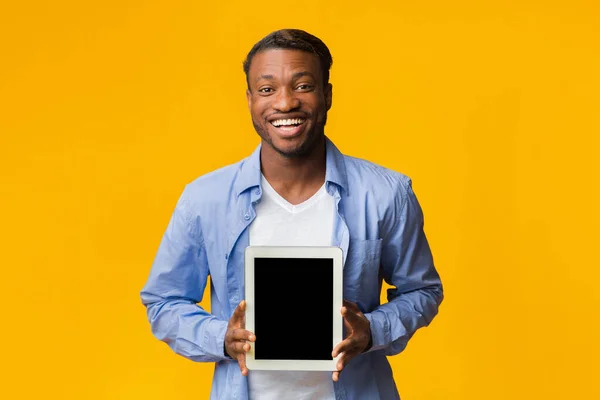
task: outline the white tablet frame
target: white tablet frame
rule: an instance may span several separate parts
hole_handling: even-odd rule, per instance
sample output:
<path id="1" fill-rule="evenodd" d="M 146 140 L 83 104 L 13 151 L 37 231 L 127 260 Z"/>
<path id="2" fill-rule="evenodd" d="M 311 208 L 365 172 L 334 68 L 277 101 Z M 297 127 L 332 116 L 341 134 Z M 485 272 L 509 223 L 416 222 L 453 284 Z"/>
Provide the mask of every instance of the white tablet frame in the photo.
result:
<path id="1" fill-rule="evenodd" d="M 333 259 L 333 338 L 332 342 L 334 347 L 341 342 L 343 337 L 343 320 L 341 313 L 343 294 L 343 284 L 342 249 L 338 247 L 288 246 L 248 246 L 245 251 L 245 262 L 244 273 L 245 277 L 246 323 L 246 329 L 253 333 L 255 328 L 254 305 L 255 288 L 254 283 L 254 258 L 322 258 Z M 246 365 L 249 370 L 286 370 L 309 371 L 337 371 L 336 365 L 341 355 L 331 360 L 255 360 L 254 343 L 249 341 L 251 348 L 246 354 Z M 294 338 L 294 340 L 301 340 L 301 338 Z"/>

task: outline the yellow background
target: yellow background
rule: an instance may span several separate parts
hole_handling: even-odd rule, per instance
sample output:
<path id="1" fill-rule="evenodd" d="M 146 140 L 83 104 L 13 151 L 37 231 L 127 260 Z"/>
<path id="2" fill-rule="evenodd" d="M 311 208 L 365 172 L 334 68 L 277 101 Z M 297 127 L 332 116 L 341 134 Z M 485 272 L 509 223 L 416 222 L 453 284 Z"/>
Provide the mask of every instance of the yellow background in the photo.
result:
<path id="1" fill-rule="evenodd" d="M 185 184 L 199 175 L 247 156 L 258 143 L 247 112 L 241 63 L 252 44 L 274 29 L 297 26 L 321 37 L 333 51 L 334 100 L 326 132 L 345 153 L 371 160 L 410 175 L 426 216 L 426 229 L 447 296 L 433 325 L 418 332 L 404 353 L 390 359 L 403 399 L 600 399 L 599 187 L 600 6 L 594 0 L 538 0 L 346 2 L 158 1 L 38 1 L 3 1 L 0 7 L 0 90 L 1 344 L 0 399 L 208 399 L 213 365 L 189 362 L 152 337 L 139 296 L 173 207 Z"/>

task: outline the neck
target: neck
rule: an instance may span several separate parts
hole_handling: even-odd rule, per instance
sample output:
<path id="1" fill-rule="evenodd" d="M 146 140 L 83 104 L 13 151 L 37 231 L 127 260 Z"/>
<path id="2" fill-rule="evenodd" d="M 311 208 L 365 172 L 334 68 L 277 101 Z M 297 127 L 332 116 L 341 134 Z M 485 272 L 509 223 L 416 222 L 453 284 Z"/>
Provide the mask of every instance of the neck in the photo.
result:
<path id="1" fill-rule="evenodd" d="M 264 176 L 272 187 L 284 198 L 292 204 L 298 204 L 310 198 L 323 184 L 325 180 L 326 163 L 325 152 L 325 138 L 324 137 L 314 146 L 312 151 L 305 155 L 291 158 L 282 155 L 273 149 L 270 145 L 263 142 L 261 149 L 261 171 Z"/>

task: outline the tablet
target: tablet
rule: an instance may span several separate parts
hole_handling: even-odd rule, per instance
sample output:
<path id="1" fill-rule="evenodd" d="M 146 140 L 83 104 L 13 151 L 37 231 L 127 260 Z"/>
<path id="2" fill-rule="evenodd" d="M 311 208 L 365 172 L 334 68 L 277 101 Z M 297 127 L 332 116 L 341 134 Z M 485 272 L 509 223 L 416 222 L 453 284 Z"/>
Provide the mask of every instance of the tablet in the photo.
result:
<path id="1" fill-rule="evenodd" d="M 335 371 L 339 355 L 334 359 L 331 355 L 334 346 L 342 341 L 342 329 L 343 323 L 341 312 L 343 294 L 342 275 L 342 250 L 338 247 L 297 247 L 251 246 L 245 250 L 245 273 L 246 329 L 256 334 L 256 339 L 246 357 L 246 364 L 249 370 L 292 370 L 315 371 Z"/>

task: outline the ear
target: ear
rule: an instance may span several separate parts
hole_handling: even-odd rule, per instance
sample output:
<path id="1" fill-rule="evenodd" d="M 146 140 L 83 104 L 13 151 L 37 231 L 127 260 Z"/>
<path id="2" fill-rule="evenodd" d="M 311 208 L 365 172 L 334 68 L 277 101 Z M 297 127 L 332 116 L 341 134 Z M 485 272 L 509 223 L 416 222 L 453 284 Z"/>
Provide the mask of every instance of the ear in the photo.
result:
<path id="1" fill-rule="evenodd" d="M 327 111 L 329 111 L 332 105 L 332 84 L 330 83 L 328 83 L 325 89 L 325 95 L 326 105 Z"/>
<path id="2" fill-rule="evenodd" d="M 251 109 L 252 99 L 252 95 L 250 89 L 248 89 L 247 88 L 246 93 L 248 104 L 248 108 Z"/>

